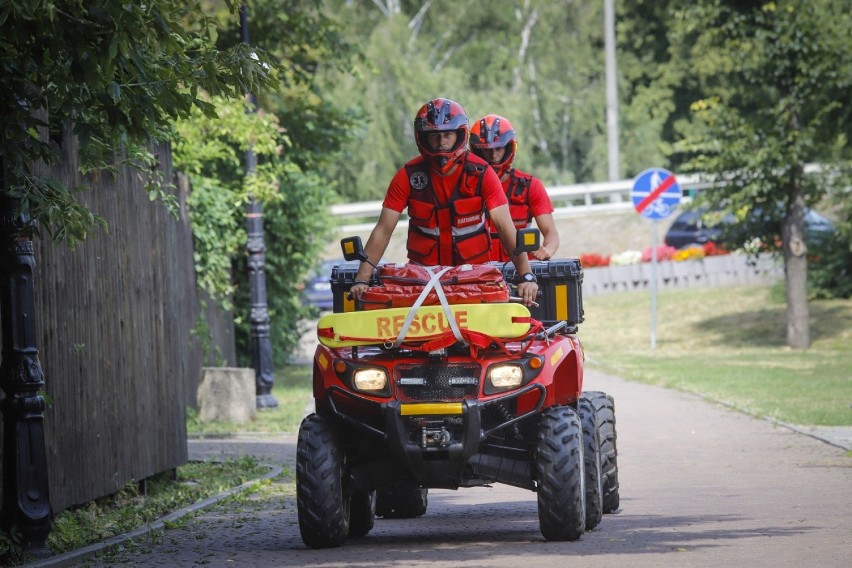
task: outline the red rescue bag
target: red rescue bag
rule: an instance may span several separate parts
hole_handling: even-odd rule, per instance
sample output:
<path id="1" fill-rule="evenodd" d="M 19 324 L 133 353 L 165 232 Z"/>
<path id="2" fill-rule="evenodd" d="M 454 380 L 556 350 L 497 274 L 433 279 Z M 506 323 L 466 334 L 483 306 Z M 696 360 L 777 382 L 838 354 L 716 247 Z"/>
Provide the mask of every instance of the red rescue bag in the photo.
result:
<path id="1" fill-rule="evenodd" d="M 440 283 L 449 304 L 470 304 L 507 302 L 509 297 L 509 289 L 498 266 L 490 264 L 468 264 L 452 267 L 440 276 Z M 366 310 L 405 307 L 412 306 L 433 275 L 424 266 L 413 264 L 386 264 L 379 267 L 377 275 L 381 285 L 368 288 L 361 297 L 361 308 Z M 437 292 L 432 288 L 421 305 L 436 305 L 440 303 Z M 433 272 L 439 272 L 443 267 L 430 267 Z"/>

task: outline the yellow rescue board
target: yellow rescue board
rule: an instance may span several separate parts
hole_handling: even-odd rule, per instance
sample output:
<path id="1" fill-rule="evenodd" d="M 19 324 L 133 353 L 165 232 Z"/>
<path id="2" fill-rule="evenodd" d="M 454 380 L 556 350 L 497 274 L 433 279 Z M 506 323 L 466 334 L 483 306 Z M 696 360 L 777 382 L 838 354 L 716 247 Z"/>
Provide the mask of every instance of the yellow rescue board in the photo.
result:
<path id="1" fill-rule="evenodd" d="M 380 344 L 396 339 L 409 313 L 410 307 L 327 314 L 320 318 L 317 327 L 319 340 L 323 345 L 333 348 Z M 498 303 L 494 304 L 459 304 L 450 306 L 454 318 L 460 328 L 504 339 L 517 337 L 529 331 L 529 310 L 520 303 Z M 424 306 L 419 308 L 406 334 L 405 341 L 427 340 L 451 331 L 451 327 L 441 306 Z"/>

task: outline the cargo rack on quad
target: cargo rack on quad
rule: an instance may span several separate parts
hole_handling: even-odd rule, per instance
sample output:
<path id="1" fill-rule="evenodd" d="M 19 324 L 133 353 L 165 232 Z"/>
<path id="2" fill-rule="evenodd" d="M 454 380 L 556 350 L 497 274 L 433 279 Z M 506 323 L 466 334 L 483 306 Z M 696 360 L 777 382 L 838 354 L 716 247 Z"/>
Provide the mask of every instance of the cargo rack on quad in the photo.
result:
<path id="1" fill-rule="evenodd" d="M 348 294 L 361 262 L 367 260 L 358 237 L 342 240 L 345 262 L 333 269 L 334 312 L 320 318 L 317 328 L 319 342 L 313 362 L 313 390 L 316 411 L 303 420 L 297 442 L 297 504 L 301 537 L 312 548 L 341 546 L 347 538 L 364 537 L 374 526 L 375 518 L 411 518 L 426 514 L 429 488 L 473 487 L 498 482 L 537 492 L 540 529 L 546 540 L 576 540 L 619 507 L 615 409 L 612 396 L 598 391 L 583 391 L 583 350 L 576 331 L 582 320 L 582 269 L 577 259 L 529 261 L 540 285 L 539 305 L 529 309 L 517 302 L 493 302 L 495 287 L 506 286 L 506 300 L 516 275 L 511 263 L 452 267 L 421 267 L 387 264 L 374 268 L 372 295 L 391 305 L 399 304 L 394 294 L 402 294 L 408 307 L 361 306 Z M 519 230 L 520 253 L 538 249 L 538 231 Z M 466 303 L 450 303 L 446 297 L 463 298 Z M 405 284 L 394 289 L 394 277 Z"/>

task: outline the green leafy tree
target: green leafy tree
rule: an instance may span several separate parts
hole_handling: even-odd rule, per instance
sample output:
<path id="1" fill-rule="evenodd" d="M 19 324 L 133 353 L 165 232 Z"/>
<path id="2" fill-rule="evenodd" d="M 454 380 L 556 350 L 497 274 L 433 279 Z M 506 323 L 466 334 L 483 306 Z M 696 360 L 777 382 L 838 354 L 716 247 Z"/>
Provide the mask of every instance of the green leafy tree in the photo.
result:
<path id="1" fill-rule="evenodd" d="M 191 188 L 188 200 L 189 217 L 194 238 L 195 266 L 198 286 L 227 309 L 232 309 L 233 286 L 232 265 L 236 257 L 243 252 L 247 237 L 243 221 L 245 208 L 251 197 L 267 204 L 280 200 L 279 185 L 286 164 L 278 159 L 282 144 L 288 140 L 282 136 L 276 115 L 265 113 L 247 113 L 244 101 L 218 97 L 210 101 L 216 112 L 216 117 L 207 116 L 198 109 L 176 124 L 176 138 L 173 145 L 173 161 L 176 169 L 188 176 Z M 254 151 L 258 159 L 258 166 L 252 176 L 246 176 L 243 165 L 245 152 L 250 149 Z"/>
<path id="2" fill-rule="evenodd" d="M 429 99 L 443 95 L 461 103 L 471 119 L 493 112 L 508 116 L 520 135 L 519 167 L 535 172 L 549 183 L 591 180 L 606 173 L 606 154 L 603 68 L 603 16 L 601 3 L 590 0 L 568 3 L 552 0 L 496 0 L 487 5 L 437 0 L 426 2 L 402 2 L 326 0 L 327 9 L 346 23 L 347 37 L 362 47 L 363 59 L 343 74 L 331 74 L 331 96 L 357 118 L 352 139 L 345 144 L 344 160 L 332 167 L 340 194 L 349 199 L 375 199 L 382 196 L 395 169 L 417 152 L 411 132 L 414 113 Z"/>
<path id="3" fill-rule="evenodd" d="M 108 0 L 78 1 L 21 0 L 0 2 L 0 23 L 4 31 L 0 39 L 0 116 L 4 116 L 0 139 L 0 150 L 7 193 L 20 199 L 22 207 L 57 239 L 73 244 L 85 238 L 94 227 L 105 223 L 75 199 L 75 188 L 64 186 L 59 180 L 36 173 L 33 163 L 55 164 L 59 159 L 58 143 L 65 129 L 72 130 L 79 148 L 80 172 L 112 171 L 123 161 L 150 175 L 157 158 L 149 151 L 153 142 L 168 140 L 175 119 L 189 116 L 194 107 L 211 115 L 213 107 L 199 96 L 201 92 L 234 97 L 273 81 L 270 63 L 262 52 L 251 58 L 248 46 L 236 45 L 227 50 L 215 46 L 215 23 L 203 13 L 200 1 L 154 0 L 143 3 L 121 3 Z M 170 200 L 164 187 L 154 178 L 148 186 L 152 196 Z"/>
<path id="4" fill-rule="evenodd" d="M 176 124 L 177 137 L 173 145 L 175 167 L 189 177 L 191 189 L 188 206 L 194 241 L 196 277 L 199 286 L 224 309 L 235 310 L 235 321 L 241 337 L 249 338 L 250 328 L 245 307 L 250 306 L 249 287 L 244 276 L 248 271 L 245 261 L 246 240 L 245 212 L 249 198 L 264 203 L 266 259 L 266 275 L 273 341 L 273 355 L 278 365 L 283 364 L 298 342 L 301 321 L 311 314 L 300 302 L 298 284 L 313 263 L 327 226 L 325 214 L 329 193 L 316 174 L 306 173 L 288 157 L 291 143 L 276 115 L 267 112 L 247 113 L 244 102 L 217 98 L 212 101 L 218 114 L 214 119 L 198 112 Z M 258 163 L 253 176 L 245 175 L 245 152 L 250 149 L 255 153 Z M 250 357 L 247 340 L 240 340 L 239 359 L 247 365 Z"/>
<path id="5" fill-rule="evenodd" d="M 308 0 L 257 0 L 248 3 L 248 27 L 251 43 L 260 47 L 276 64 L 278 82 L 255 92 L 260 112 L 248 116 L 244 105 L 215 100 L 218 117 L 215 121 L 197 112 L 178 128 L 183 140 L 175 144 L 178 165 L 192 180 L 190 207 L 196 250 L 196 267 L 199 283 L 223 305 L 234 308 L 239 363 L 249 365 L 251 336 L 249 313 L 250 289 L 246 259 L 245 205 L 250 196 L 264 206 L 265 273 L 274 363 L 280 367 L 297 345 L 301 333 L 300 324 L 311 313 L 300 301 L 299 285 L 325 245 L 328 228 L 326 209 L 334 194 L 334 185 L 322 174 L 347 135 L 349 119 L 328 100 L 318 79 L 321 70 L 345 64 L 351 48 L 340 38 L 336 24 L 318 9 L 315 2 Z M 220 49 L 234 49 L 242 41 L 236 20 L 221 2 L 210 2 L 209 9 L 220 22 L 217 43 Z M 245 151 L 252 147 L 259 162 L 254 176 L 246 178 Z"/>
<path id="6" fill-rule="evenodd" d="M 417 153 L 413 137 L 413 121 L 416 111 L 430 98 L 444 96 L 461 101 L 466 79 L 454 68 L 445 69 L 438 73 L 434 71 L 435 61 L 422 53 L 417 34 L 409 27 L 410 17 L 397 11 L 381 17 L 361 40 L 363 58 L 354 62 L 351 71 L 327 70 L 325 81 L 336 85 L 330 95 L 337 105 L 347 109 L 354 120 L 341 156 L 330 168 L 340 195 L 350 199 L 377 199 L 383 196 L 394 171 Z M 350 41 L 357 42 L 358 26 L 349 26 Z M 341 7 L 347 19 L 355 9 Z"/>
<path id="7" fill-rule="evenodd" d="M 694 119 L 678 148 L 691 158 L 688 165 L 693 171 L 706 172 L 721 186 L 700 196 L 713 208 L 732 211 L 746 228 L 738 244 L 750 237 L 759 237 L 767 248 L 780 248 L 784 258 L 787 308 L 787 343 L 794 348 L 807 348 L 810 343 L 807 295 L 808 240 L 804 230 L 804 210 L 830 193 L 846 192 L 850 162 L 848 143 L 852 121 L 848 101 L 852 99 L 852 68 L 849 61 L 851 19 L 843 1 L 732 2 L 716 0 L 684 8 L 676 19 L 680 23 L 674 45 L 680 50 L 677 56 L 690 63 L 703 97 L 692 104 Z M 808 163 L 822 164 L 819 173 L 805 173 Z"/>

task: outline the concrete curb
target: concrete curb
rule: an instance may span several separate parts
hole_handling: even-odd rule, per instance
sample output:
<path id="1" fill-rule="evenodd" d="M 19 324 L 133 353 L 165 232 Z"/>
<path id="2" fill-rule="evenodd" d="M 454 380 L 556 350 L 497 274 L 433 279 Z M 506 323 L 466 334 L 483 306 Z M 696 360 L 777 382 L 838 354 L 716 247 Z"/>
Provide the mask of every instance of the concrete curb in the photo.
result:
<path id="1" fill-rule="evenodd" d="M 283 467 L 272 464 L 263 464 L 271 466 L 271 471 L 261 477 L 254 479 L 214 496 L 205 499 L 173 512 L 153 522 L 128 532 L 82 548 L 59 555 L 24 565 L 31 568 L 54 568 L 76 566 L 80 561 L 93 556 L 115 546 L 136 538 L 165 530 L 166 523 L 175 521 L 189 514 L 208 507 L 233 495 L 244 491 L 262 481 L 276 477 L 283 472 Z"/>
<path id="2" fill-rule="evenodd" d="M 830 427 L 804 426 L 791 424 L 767 418 L 765 419 L 777 425 L 791 430 L 799 434 L 804 435 L 848 451 L 852 451 L 852 427 Z"/>

